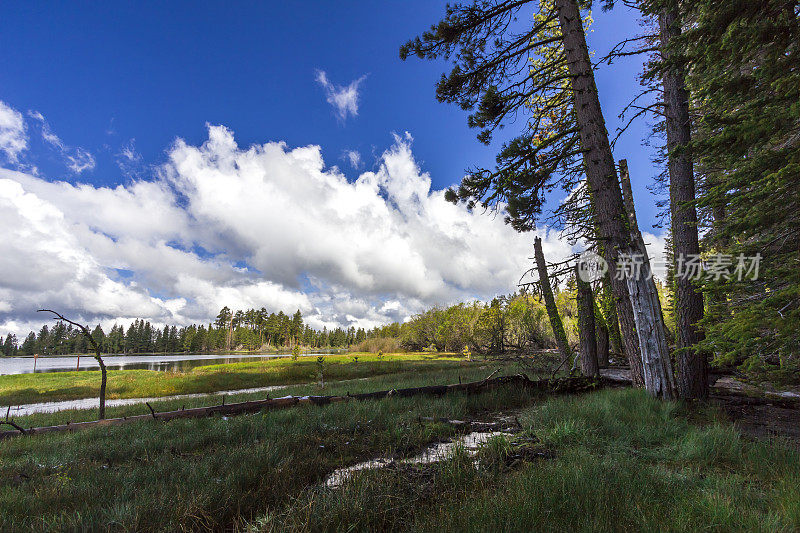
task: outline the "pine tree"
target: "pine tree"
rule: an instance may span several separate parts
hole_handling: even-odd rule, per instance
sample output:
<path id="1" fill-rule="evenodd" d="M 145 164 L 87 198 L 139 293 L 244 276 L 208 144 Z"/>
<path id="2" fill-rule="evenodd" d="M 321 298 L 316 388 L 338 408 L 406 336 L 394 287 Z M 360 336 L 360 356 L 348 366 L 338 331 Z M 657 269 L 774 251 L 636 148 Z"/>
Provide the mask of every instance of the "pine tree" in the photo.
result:
<path id="1" fill-rule="evenodd" d="M 603 243 L 598 247 L 613 272 L 622 253 L 633 253 L 632 233 L 625 215 L 617 172 L 600 104 L 585 38 L 580 8 L 577 0 L 542 0 L 530 16 L 531 27 L 520 34 L 509 30 L 522 8 L 532 2 L 475 0 L 471 5 L 449 5 L 444 19 L 421 36 L 401 47 L 401 58 L 412 54 L 429 59 L 454 57 L 455 67 L 436 86 L 439 101 L 457 103 L 464 109 L 473 110 L 468 124 L 481 129 L 478 139 L 488 143 L 494 130 L 523 111 L 532 114 L 523 133 L 500 150 L 495 170 L 477 169 L 468 173 L 457 190 L 448 192 L 447 199 L 507 211 L 506 221 L 519 231 L 531 230 L 541 212 L 545 194 L 559 184 L 567 191 L 575 187 L 585 172 L 596 237 Z M 631 365 L 634 383 L 644 384 L 651 393 L 667 399 L 674 396 L 670 359 L 664 343 L 649 344 L 640 348 L 637 321 L 649 326 L 663 322 L 653 306 L 638 306 L 636 315 L 629 296 L 631 287 L 637 295 L 650 294 L 647 277 L 625 281 L 613 276 L 612 284 L 626 355 Z"/>
<path id="2" fill-rule="evenodd" d="M 732 256 L 731 278 L 709 279 L 703 284 L 709 298 L 709 314 L 704 320 L 707 348 L 715 353 L 717 361 L 751 366 L 776 365 L 786 369 L 799 367 L 800 344 L 800 237 L 794 215 L 800 211 L 800 30 L 800 8 L 795 0 L 743 0 L 729 1 L 697 0 L 680 4 L 682 20 L 689 21 L 678 42 L 690 65 L 688 83 L 698 119 L 695 123 L 692 150 L 702 179 L 700 205 L 714 221 L 714 227 L 704 240 L 708 251 Z M 747 259 L 760 255 L 758 275 L 739 276 L 736 270 L 740 254 Z"/>

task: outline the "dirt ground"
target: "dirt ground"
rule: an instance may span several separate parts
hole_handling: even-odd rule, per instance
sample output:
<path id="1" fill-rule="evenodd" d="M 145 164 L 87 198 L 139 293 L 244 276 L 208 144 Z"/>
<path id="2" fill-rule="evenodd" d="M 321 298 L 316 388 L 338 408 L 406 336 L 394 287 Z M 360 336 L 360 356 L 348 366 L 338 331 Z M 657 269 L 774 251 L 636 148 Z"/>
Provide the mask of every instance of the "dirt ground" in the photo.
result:
<path id="1" fill-rule="evenodd" d="M 760 387 L 745 383 L 729 375 L 718 375 L 710 377 L 712 382 L 710 401 L 716 404 L 729 420 L 731 420 L 744 435 L 750 438 L 783 440 L 793 447 L 800 450 L 800 394 L 796 391 L 777 391 L 769 386 Z M 603 377 L 617 383 L 629 382 L 629 371 L 625 368 L 610 368 L 600 370 Z"/>
<path id="2" fill-rule="evenodd" d="M 794 402 L 737 396 L 732 394 L 718 393 L 712 395 L 711 400 L 717 404 L 725 414 L 740 430 L 743 434 L 749 437 L 763 439 L 782 439 L 788 442 L 792 447 L 800 449 L 800 404 Z"/>

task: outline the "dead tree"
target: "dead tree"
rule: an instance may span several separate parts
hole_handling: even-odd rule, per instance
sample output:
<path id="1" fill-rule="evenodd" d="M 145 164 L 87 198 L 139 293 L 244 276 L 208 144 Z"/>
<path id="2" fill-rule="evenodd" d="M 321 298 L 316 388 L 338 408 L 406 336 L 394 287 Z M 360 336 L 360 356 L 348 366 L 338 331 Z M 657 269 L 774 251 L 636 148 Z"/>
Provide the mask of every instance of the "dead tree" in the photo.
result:
<path id="1" fill-rule="evenodd" d="M 505 211 L 505 220 L 519 231 L 530 231 L 542 211 L 544 193 L 553 189 L 556 180 L 572 189 L 584 173 L 591 204 L 592 231 L 596 232 L 599 250 L 612 272 L 616 272 L 621 255 L 634 251 L 614 160 L 596 86 L 593 66 L 586 42 L 581 13 L 587 2 L 560 0 L 536 3 L 525 0 L 487 0 L 449 5 L 445 19 L 400 48 L 403 60 L 412 54 L 424 59 L 450 58 L 456 63 L 449 75 L 442 76 L 437 87 L 437 98 L 471 111 L 469 125 L 480 129 L 479 140 L 488 144 L 494 132 L 522 112 L 532 114 L 521 135 L 506 144 L 497 156 L 494 170 L 478 168 L 469 171 L 457 189 L 447 189 L 446 200 Z M 657 370 L 662 367 L 652 361 L 669 361 L 660 344 L 641 344 L 637 329 L 648 330 L 650 323 L 663 322 L 652 307 L 642 307 L 633 312 L 627 280 L 611 277 L 625 354 L 630 363 L 634 385 L 645 385 L 651 394 L 664 398 L 674 397 L 668 378 L 646 381 L 643 371 L 643 361 Z M 634 293 L 647 293 L 647 280 L 633 279 Z M 519 20 L 529 20 L 522 33 L 515 31 Z M 518 16 L 527 5 L 535 13 Z"/>
<path id="2" fill-rule="evenodd" d="M 534 240 L 534 252 L 539 278 L 539 282 L 542 295 L 556 341 L 559 353 L 562 363 L 568 360 L 571 352 L 561 318 L 560 318 L 553 294 L 548 272 L 543 253 L 541 238 L 537 236 Z"/>
<path id="3" fill-rule="evenodd" d="M 591 286 L 578 275 L 578 267 L 577 264 L 575 268 L 577 291 L 577 301 L 578 323 L 580 346 L 580 363 L 581 371 L 584 376 L 591 377 L 599 376 L 599 369 L 597 353 L 597 343 L 595 331 L 595 308 Z"/>
<path id="4" fill-rule="evenodd" d="M 637 325 L 637 332 L 643 356 L 643 370 L 646 390 L 666 399 L 676 398 L 676 388 L 662 311 L 649 259 L 636 216 L 627 162 L 624 158 L 620 163 L 620 180 L 626 213 L 628 220 L 633 253 L 642 261 L 634 271 L 627 272 L 625 278 Z"/>
<path id="5" fill-rule="evenodd" d="M 54 314 L 56 320 L 66 322 L 77 327 L 88 340 L 92 346 L 95 352 L 94 357 L 98 363 L 101 371 L 101 382 L 99 400 L 100 398 L 99 413 L 99 419 L 102 420 L 105 418 L 105 402 L 107 378 L 107 370 L 101 355 L 101 351 L 99 346 L 87 327 L 66 318 L 61 314 L 49 309 L 41 309 L 36 312 L 48 312 Z"/>
<path id="6" fill-rule="evenodd" d="M 623 356 L 623 352 L 621 335 L 617 310 L 611 284 L 610 273 L 607 272 L 602 281 L 602 310 L 608 329 L 609 336 L 610 350 L 618 356 Z"/>
<path id="7" fill-rule="evenodd" d="M 635 245 L 632 241 L 630 222 L 624 218 L 625 211 L 616 168 L 606 128 L 584 32 L 579 3 L 575 0 L 555 0 L 556 8 L 569 70 L 577 124 L 579 128 L 587 181 L 592 197 L 594 213 L 597 218 L 598 235 L 603 241 L 602 252 L 611 269 L 615 272 L 623 254 L 635 253 Z M 652 283 L 640 276 L 629 276 L 624 281 L 613 275 L 612 280 L 627 358 L 628 356 L 635 384 L 641 376 L 648 393 L 666 399 L 672 399 L 675 395 L 671 366 L 665 342 L 651 342 L 650 330 L 664 329 L 660 308 L 649 305 L 649 287 Z"/>

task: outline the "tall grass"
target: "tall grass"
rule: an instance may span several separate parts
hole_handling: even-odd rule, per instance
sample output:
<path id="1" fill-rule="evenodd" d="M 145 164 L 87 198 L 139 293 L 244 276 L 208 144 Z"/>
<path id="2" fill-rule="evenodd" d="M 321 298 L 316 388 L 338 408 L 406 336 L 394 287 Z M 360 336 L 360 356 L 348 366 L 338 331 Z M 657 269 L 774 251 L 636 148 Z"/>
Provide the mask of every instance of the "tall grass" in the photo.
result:
<path id="1" fill-rule="evenodd" d="M 692 414 L 692 423 L 678 404 L 658 402 L 635 390 L 610 390 L 573 398 L 553 399 L 520 414 L 527 434 L 539 437 L 542 445 L 555 453 L 555 458 L 535 460 L 516 470 L 504 468 L 501 459 L 488 462 L 496 468 L 480 468 L 459 454 L 426 470 L 392 469 L 364 472 L 336 492 L 310 488 L 301 497 L 283 510 L 262 516 L 251 525 L 255 531 L 419 530 L 424 531 L 795 531 L 800 530 L 800 456 L 780 443 L 745 442 L 729 424 L 718 422 L 712 409 Z M 506 443 L 489 441 L 482 452 L 496 458 L 507 451 Z"/>
<path id="2" fill-rule="evenodd" d="M 423 397 L 346 403 L 320 407 L 300 408 L 233 417 L 144 423 L 88 430 L 70 434 L 54 434 L 0 441 L 0 531 L 33 530 L 99 530 L 113 528 L 130 531 L 163 531 L 228 528 L 289 504 L 305 487 L 319 483 L 336 468 L 380 455 L 406 455 L 415 453 L 427 444 L 455 434 L 453 426 L 422 422 L 419 417 L 461 418 L 505 406 L 520 406 L 532 400 L 524 391 L 510 389 L 473 396 L 455 395 L 439 398 Z M 411 385 L 426 381 L 422 376 L 412 375 L 376 378 L 381 382 L 377 387 Z M 346 385 L 352 391 L 376 389 L 375 383 L 359 382 Z"/>

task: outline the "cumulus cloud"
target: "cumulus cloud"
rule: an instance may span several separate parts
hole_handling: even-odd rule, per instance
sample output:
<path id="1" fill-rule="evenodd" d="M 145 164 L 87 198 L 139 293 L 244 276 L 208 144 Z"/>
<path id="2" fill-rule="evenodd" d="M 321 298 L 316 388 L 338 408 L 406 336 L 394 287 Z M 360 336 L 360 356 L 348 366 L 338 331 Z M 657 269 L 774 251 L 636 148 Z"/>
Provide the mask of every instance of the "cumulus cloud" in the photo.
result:
<path id="1" fill-rule="evenodd" d="M 25 123 L 22 114 L 2 101 L 0 101 L 0 152 L 3 152 L 8 161 L 13 164 L 17 163 L 19 154 L 28 148 L 28 140 Z"/>
<path id="2" fill-rule="evenodd" d="M 48 181 L 23 173 L 0 169 L 0 208 L 3 227 L 12 228 L 0 264 L 0 332 L 37 320 L 32 311 L 41 306 L 54 306 L 96 323 L 137 316 L 161 323 L 207 322 L 225 305 L 235 308 L 264 307 L 271 311 L 300 309 L 313 327 L 344 325 L 368 327 L 405 318 L 431 305 L 475 298 L 484 299 L 513 290 L 531 255 L 532 234 L 517 234 L 498 217 L 473 212 L 445 201 L 443 191 L 432 189 L 430 176 L 419 168 L 413 157 L 410 136 L 398 136 L 380 158 L 378 168 L 350 181 L 334 167 L 326 167 L 319 146 L 291 147 L 277 142 L 240 148 L 228 128 L 210 125 L 208 140 L 198 147 L 179 140 L 168 150 L 168 159 L 154 179 L 111 188 Z M 564 259 L 573 250 L 553 232 L 542 234 L 548 260 Z"/>
<path id="3" fill-rule="evenodd" d="M 95 168 L 96 162 L 93 155 L 82 147 L 72 147 L 67 145 L 54 133 L 49 124 L 41 113 L 37 111 L 29 111 L 29 116 L 34 119 L 40 122 L 42 138 L 45 142 L 53 147 L 63 158 L 65 165 L 75 174 L 79 174 L 87 170 L 91 170 Z"/>
<path id="4" fill-rule="evenodd" d="M 349 116 L 358 116 L 359 94 L 359 87 L 366 77 L 365 75 L 353 81 L 348 86 L 340 86 L 330 82 L 325 71 L 318 70 L 316 74 L 316 80 L 325 90 L 327 102 L 332 105 L 340 120 L 344 120 Z"/>
<path id="5" fill-rule="evenodd" d="M 662 281 L 666 279 L 668 268 L 668 263 L 666 255 L 666 233 L 658 235 L 649 232 L 643 231 L 642 235 L 650 261 L 654 276 Z"/>

